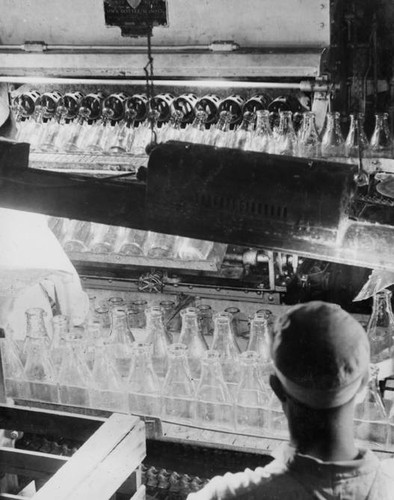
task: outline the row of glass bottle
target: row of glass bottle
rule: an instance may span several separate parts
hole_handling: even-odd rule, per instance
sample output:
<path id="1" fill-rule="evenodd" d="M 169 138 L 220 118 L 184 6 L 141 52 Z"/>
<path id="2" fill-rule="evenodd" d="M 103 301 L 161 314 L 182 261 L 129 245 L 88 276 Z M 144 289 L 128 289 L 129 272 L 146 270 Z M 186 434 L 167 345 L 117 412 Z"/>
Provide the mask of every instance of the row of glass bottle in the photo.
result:
<path id="1" fill-rule="evenodd" d="M 260 100 L 252 98 L 242 107 L 237 101 L 238 96 L 231 96 L 218 105 L 211 96 L 205 96 L 199 101 L 190 99 L 192 95 L 180 96 L 186 104 L 173 107 L 174 97 L 164 94 L 158 104 L 148 112 L 145 121 L 135 121 L 138 113 L 135 103 L 125 109 L 126 98 L 124 94 L 114 94 L 104 99 L 97 94 L 91 94 L 92 99 L 78 108 L 78 98 L 70 109 L 81 114 L 78 119 L 70 118 L 68 122 L 55 117 L 57 108 L 56 102 L 61 102 L 60 92 L 47 93 L 46 106 L 38 105 L 39 113 L 32 114 L 33 118 L 21 121 L 17 140 L 30 142 L 32 149 L 73 152 L 80 151 L 102 153 L 123 153 L 144 154 L 146 146 L 152 141 L 154 131 L 156 143 L 175 140 L 248 150 L 305 157 L 358 157 L 359 148 L 366 157 L 393 157 L 393 141 L 386 112 L 375 114 L 375 128 L 369 141 L 364 130 L 364 118 L 362 114 L 350 114 L 350 127 L 345 140 L 341 130 L 339 113 L 331 112 L 327 114 L 325 126 L 321 133 L 317 131 L 314 113 L 307 111 L 302 114 L 297 112 L 296 129 L 294 128 L 292 111 L 277 107 L 275 113 L 266 109 L 260 109 L 268 103 L 258 105 Z M 97 106 L 102 112 L 93 120 L 88 120 Z M 212 106 L 220 118 L 213 125 Z M 69 108 L 62 103 L 57 106 L 64 114 Z M 195 118 L 193 122 L 185 121 L 185 113 Z M 163 119 L 163 109 L 166 116 L 172 116 L 168 122 Z M 45 122 L 43 109 L 49 113 Z M 243 117 L 242 122 L 237 125 L 239 116 Z M 203 106 L 198 106 L 200 102 L 208 102 Z M 93 108 L 94 99 L 99 103 Z M 234 119 L 235 107 L 238 114 Z M 279 115 L 279 120 L 273 119 Z M 247 106 L 250 102 L 255 104 Z"/>
<path id="2" fill-rule="evenodd" d="M 144 256 L 152 258 L 169 258 L 185 260 L 206 260 L 213 248 L 213 242 L 158 233 L 88 222 L 51 217 L 48 221 L 48 225 L 64 248 L 66 252 L 90 252 L 98 254 L 118 254 L 128 256 Z"/>
<path id="3" fill-rule="evenodd" d="M 281 96 L 273 100 L 266 94 L 255 95 L 245 101 L 240 95 L 232 95 L 223 99 L 213 94 L 208 94 L 199 98 L 194 94 L 188 93 L 175 97 L 168 93 L 156 95 L 149 101 L 145 94 L 128 95 L 123 92 L 108 95 L 101 91 L 90 93 L 84 96 L 80 91 L 69 92 L 63 95 L 57 91 L 52 91 L 41 94 L 35 89 L 14 97 L 13 106 L 16 113 L 18 126 L 18 140 L 30 142 L 32 150 L 74 152 L 119 153 L 131 152 L 135 154 L 145 154 L 145 147 L 151 140 L 151 127 L 162 136 L 161 141 L 167 140 L 164 133 L 171 118 L 176 123 L 176 127 L 186 127 L 192 123 L 198 112 L 204 111 L 206 127 L 216 122 L 221 111 L 228 111 L 231 126 L 239 125 L 243 112 L 268 108 L 272 113 L 280 109 L 303 109 L 300 101 L 292 96 Z"/>
<path id="4" fill-rule="evenodd" d="M 28 332 L 20 355 L 11 339 L 3 341 L 3 351 L 7 392 L 9 396 L 75 406 L 90 407 L 157 416 L 174 422 L 193 423 L 210 428 L 235 429 L 260 433 L 286 433 L 286 423 L 281 409 L 263 379 L 269 372 L 268 353 L 266 344 L 267 318 L 259 313 L 252 321 L 251 334 L 247 351 L 241 354 L 231 327 L 231 314 L 222 312 L 216 315 L 213 341 L 210 351 L 198 325 L 196 308 L 187 308 L 182 311 L 182 327 L 178 343 L 171 344 L 170 334 L 164 328 L 161 308 L 153 307 L 147 310 L 147 338 L 145 343 L 137 343 L 127 325 L 125 310 L 114 307 L 112 311 L 112 328 L 108 338 L 97 323 L 89 323 L 87 339 L 79 338 L 69 332 L 66 316 L 54 316 L 54 334 L 51 342 L 44 326 L 43 310 L 27 310 Z"/>
<path id="5" fill-rule="evenodd" d="M 364 118 L 362 114 L 350 115 L 350 127 L 345 140 L 343 136 L 340 125 L 340 115 L 337 111 L 327 113 L 325 125 L 320 134 L 317 129 L 315 114 L 309 111 L 303 113 L 298 128 L 294 127 L 292 111 L 279 111 L 279 122 L 271 127 L 271 116 L 267 110 L 262 110 L 255 113 L 245 112 L 241 125 L 233 130 L 229 129 L 230 116 L 228 112 L 222 112 L 218 123 L 208 130 L 204 127 L 204 113 L 197 113 L 196 120 L 189 129 L 182 131 L 176 128 L 176 123 L 164 135 L 165 140 L 175 140 L 193 142 L 213 145 L 219 147 L 225 147 L 276 154 L 313 158 L 331 158 L 358 157 L 359 149 L 364 157 L 393 157 L 393 141 L 389 127 L 387 113 L 375 115 L 375 128 L 369 142 L 364 130 Z M 159 141 L 162 136 L 159 132 Z"/>

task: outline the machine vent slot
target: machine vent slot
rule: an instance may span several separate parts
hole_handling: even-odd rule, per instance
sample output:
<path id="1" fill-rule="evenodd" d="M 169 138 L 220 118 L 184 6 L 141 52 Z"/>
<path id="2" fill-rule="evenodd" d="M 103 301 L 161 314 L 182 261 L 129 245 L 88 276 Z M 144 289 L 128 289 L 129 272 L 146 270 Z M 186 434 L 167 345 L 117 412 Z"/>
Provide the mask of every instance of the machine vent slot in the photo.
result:
<path id="1" fill-rule="evenodd" d="M 196 193 L 196 199 L 197 205 L 206 208 L 210 208 L 219 210 L 245 214 L 256 215 L 262 216 L 267 218 L 286 219 L 288 214 L 288 208 L 285 206 L 261 203 L 254 200 L 245 200 L 227 196 L 204 194 Z"/>

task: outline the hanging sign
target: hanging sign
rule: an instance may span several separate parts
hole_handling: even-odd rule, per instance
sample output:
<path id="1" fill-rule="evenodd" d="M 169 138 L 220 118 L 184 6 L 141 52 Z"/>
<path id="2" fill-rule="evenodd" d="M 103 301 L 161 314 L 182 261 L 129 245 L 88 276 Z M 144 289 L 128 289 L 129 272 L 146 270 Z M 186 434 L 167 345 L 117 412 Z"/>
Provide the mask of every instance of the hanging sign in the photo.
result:
<path id="1" fill-rule="evenodd" d="M 149 33 L 152 34 L 152 27 L 157 26 L 168 26 L 167 13 L 167 0 L 104 0 L 104 5 L 105 21 L 107 26 L 117 26 L 121 28 L 122 36 L 134 37 L 145 36 Z"/>

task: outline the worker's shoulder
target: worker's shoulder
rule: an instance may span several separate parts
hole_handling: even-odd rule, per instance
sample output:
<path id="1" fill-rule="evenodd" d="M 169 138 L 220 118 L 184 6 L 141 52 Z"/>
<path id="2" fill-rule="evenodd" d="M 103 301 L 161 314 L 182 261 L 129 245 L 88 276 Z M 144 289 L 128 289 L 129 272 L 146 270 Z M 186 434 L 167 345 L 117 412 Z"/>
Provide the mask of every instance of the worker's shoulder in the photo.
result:
<path id="1" fill-rule="evenodd" d="M 222 476 L 216 476 L 199 492 L 188 497 L 188 500 L 214 500 L 219 499 L 224 500 L 231 499 L 235 499 L 239 500 L 244 499 L 250 500 L 260 498 L 264 494 L 264 499 L 271 500 L 283 499 L 286 492 L 292 492 L 296 486 L 293 480 L 288 474 L 287 465 L 275 460 L 264 467 L 259 467 L 254 470 L 246 469 L 245 471 L 236 473 L 227 473 Z"/>
<path id="2" fill-rule="evenodd" d="M 394 485 L 394 458 L 389 458 L 391 459 L 386 459 L 381 461 L 381 469 L 384 475 L 388 480 L 392 480 Z"/>

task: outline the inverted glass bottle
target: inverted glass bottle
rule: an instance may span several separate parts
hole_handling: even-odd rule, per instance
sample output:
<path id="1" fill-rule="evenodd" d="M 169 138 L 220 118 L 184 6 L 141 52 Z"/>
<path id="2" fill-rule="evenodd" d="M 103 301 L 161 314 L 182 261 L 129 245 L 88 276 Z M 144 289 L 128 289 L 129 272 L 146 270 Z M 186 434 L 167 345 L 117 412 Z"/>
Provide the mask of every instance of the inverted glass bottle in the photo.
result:
<path id="1" fill-rule="evenodd" d="M 90 251 L 94 253 L 101 254 L 109 254 L 115 252 L 118 246 L 118 241 L 121 237 L 121 232 L 122 228 L 115 226 L 110 226 L 99 224 L 95 224 L 95 233 L 90 244 Z"/>
<path id="2" fill-rule="evenodd" d="M 201 360 L 201 377 L 196 390 L 196 417 L 197 423 L 203 427 L 208 427 L 230 429 L 234 429 L 234 411 L 233 402 L 228 388 L 223 376 L 220 360 L 220 354 L 216 351 L 211 350 L 204 353 Z"/>
<path id="3" fill-rule="evenodd" d="M 139 256 L 143 254 L 144 243 L 146 238 L 147 233 L 144 231 L 132 229 L 126 229 L 123 238 L 120 243 L 118 253 L 122 255 Z"/>
<path id="4" fill-rule="evenodd" d="M 378 381 L 378 376 L 379 370 L 376 366 L 371 366 L 371 370 L 368 387 L 365 398 L 361 403 L 355 405 L 354 420 L 354 424 L 355 438 L 375 447 L 383 448 L 387 445 L 389 428 L 388 423 L 388 416 L 379 390 Z"/>
<path id="5" fill-rule="evenodd" d="M 239 362 L 240 350 L 231 327 L 231 322 L 232 316 L 228 313 L 223 312 L 221 313 L 217 313 L 214 317 L 214 334 L 211 349 L 219 352 L 221 364 L 225 381 L 229 385 L 230 393 L 235 394 L 237 384 L 239 383 L 240 367 Z"/>
<path id="6" fill-rule="evenodd" d="M 367 333 L 370 344 L 371 352 L 371 363 L 378 363 L 387 360 L 392 360 L 393 353 L 394 318 L 391 303 L 391 291 L 384 289 L 373 296 L 373 306 L 372 313 L 367 326 Z M 389 369 L 393 368 L 391 363 Z"/>
<path id="7" fill-rule="evenodd" d="M 91 386 L 91 379 L 86 366 L 84 366 L 85 360 L 80 354 L 80 342 L 73 340 L 66 340 L 65 345 L 63 359 L 59 371 L 58 381 L 59 385 L 59 398 L 61 403 L 67 405 L 85 407 L 89 407 L 90 403 L 89 390 Z"/>
<path id="8" fill-rule="evenodd" d="M 184 344 L 176 343 L 168 347 L 169 361 L 169 368 L 163 384 L 162 395 L 163 393 L 163 412 L 165 417 L 173 421 L 186 422 L 190 422 L 194 417 L 194 401 L 195 391 L 191 375 L 188 364 L 187 355 L 187 348 Z"/>
<path id="9" fill-rule="evenodd" d="M 109 338 L 109 348 L 116 362 L 116 366 L 122 378 L 127 378 L 129 374 L 131 359 L 131 347 L 135 339 L 132 332 L 129 327 L 125 307 L 115 307 L 111 309 L 111 328 Z"/>
<path id="10" fill-rule="evenodd" d="M 213 249 L 214 243 L 210 241 L 194 239 L 195 238 L 178 237 L 176 245 L 176 249 L 178 257 L 183 260 L 206 260 Z"/>
<path id="11" fill-rule="evenodd" d="M 267 389 L 259 374 L 259 355 L 253 351 L 246 351 L 240 356 L 241 372 L 241 376 L 236 395 L 236 426 L 239 431 L 256 433 L 260 434 L 267 430 L 269 426 L 269 397 Z"/>
<path id="12" fill-rule="evenodd" d="M 93 408 L 108 410 L 116 412 L 128 412 L 128 399 L 126 390 L 123 384 L 119 373 L 116 367 L 115 361 L 110 355 L 101 338 L 96 342 L 95 349 L 95 354 L 92 372 L 92 379 L 90 395 L 90 401 Z"/>
<path id="13" fill-rule="evenodd" d="M 161 413 L 161 390 L 160 383 L 152 364 L 152 345 L 144 343 L 134 343 L 132 350 L 132 360 L 130 372 L 127 385 L 127 389 L 129 401 L 129 412 L 138 414 L 154 416 L 158 417 Z"/>
<path id="14" fill-rule="evenodd" d="M 152 345 L 152 357 L 153 367 L 156 373 L 159 378 L 164 378 L 167 372 L 168 366 L 168 347 L 171 343 L 171 339 L 165 329 L 163 321 L 163 316 L 161 308 L 156 307 L 152 307 L 146 310 L 147 332 L 146 344 L 147 343 Z"/>
<path id="15" fill-rule="evenodd" d="M 187 346 L 187 355 L 190 371 L 193 379 L 199 379 L 201 374 L 201 360 L 205 352 L 209 348 L 198 326 L 198 320 L 197 309 L 190 307 L 181 311 L 182 323 L 182 327 L 179 342 Z"/>
<path id="16" fill-rule="evenodd" d="M 345 142 L 341 131 L 340 124 L 340 114 L 337 112 L 327 112 L 327 119 L 324 131 L 323 132 L 321 144 L 321 149 L 322 157 L 326 158 L 335 157 L 343 157 L 345 153 Z"/>

